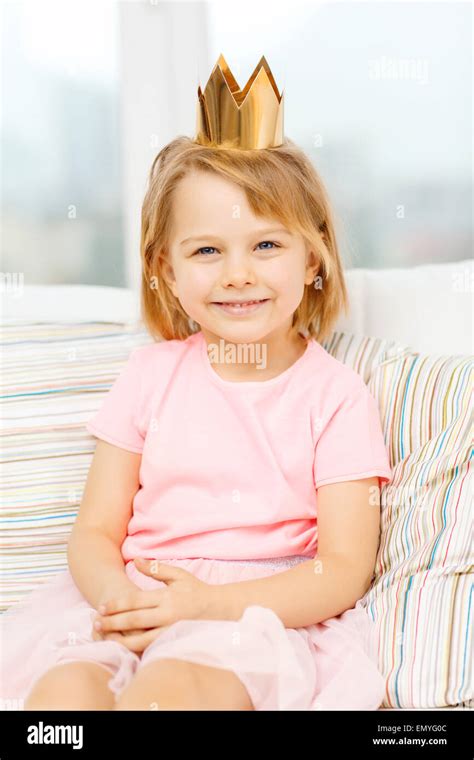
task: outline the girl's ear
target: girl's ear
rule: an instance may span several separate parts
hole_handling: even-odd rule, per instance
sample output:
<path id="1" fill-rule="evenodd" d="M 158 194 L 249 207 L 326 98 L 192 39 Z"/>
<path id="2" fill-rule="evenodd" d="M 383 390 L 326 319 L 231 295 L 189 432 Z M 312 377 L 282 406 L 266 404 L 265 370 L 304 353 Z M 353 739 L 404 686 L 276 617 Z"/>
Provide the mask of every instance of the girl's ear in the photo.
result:
<path id="1" fill-rule="evenodd" d="M 305 284 L 312 284 L 314 280 L 320 269 L 320 261 L 318 255 L 311 249 L 307 251 L 307 259 L 305 279 Z"/>
<path id="2" fill-rule="evenodd" d="M 161 261 L 161 275 L 168 285 L 172 292 L 175 297 L 177 297 L 177 292 L 176 283 L 174 275 L 174 270 L 166 258 Z"/>

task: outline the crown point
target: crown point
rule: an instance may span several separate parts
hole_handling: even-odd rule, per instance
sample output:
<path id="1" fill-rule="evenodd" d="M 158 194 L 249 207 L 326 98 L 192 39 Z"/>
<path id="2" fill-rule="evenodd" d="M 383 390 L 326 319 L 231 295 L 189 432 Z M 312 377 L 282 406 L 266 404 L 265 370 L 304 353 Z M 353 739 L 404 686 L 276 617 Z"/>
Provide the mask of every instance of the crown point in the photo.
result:
<path id="1" fill-rule="evenodd" d="M 275 147 L 283 143 L 283 102 L 275 81 L 265 56 L 262 56 L 243 89 L 237 83 L 222 53 L 221 53 L 204 90 L 198 89 L 197 141 L 203 144 L 231 145 L 247 149 Z"/>

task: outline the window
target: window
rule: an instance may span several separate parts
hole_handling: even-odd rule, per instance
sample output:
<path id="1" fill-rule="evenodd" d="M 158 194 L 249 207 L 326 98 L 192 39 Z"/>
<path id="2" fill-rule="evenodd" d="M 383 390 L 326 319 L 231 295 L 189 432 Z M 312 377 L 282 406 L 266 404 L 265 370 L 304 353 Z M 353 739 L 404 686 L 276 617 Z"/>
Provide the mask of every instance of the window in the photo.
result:
<path id="1" fill-rule="evenodd" d="M 38 2 L 3 2 L 2 46 L 3 50 L 2 199 L 3 233 L 2 237 L 3 271 L 23 273 L 25 284 L 77 283 L 118 286 L 125 285 L 124 244 L 122 226 L 119 132 L 117 40 L 118 2 L 63 3 L 43 0 Z"/>
<path id="2" fill-rule="evenodd" d="M 347 266 L 380 268 L 462 260 L 471 258 L 471 111 L 472 107 L 471 36 L 472 6 L 468 3 L 307 2 L 274 0 L 270 3 L 242 3 L 231 16 L 227 3 L 209 2 L 209 56 L 212 68 L 221 51 L 242 88 L 263 53 L 267 59 L 280 90 L 285 90 L 285 133 L 307 152 L 326 183 L 336 214 L 342 255 Z"/>

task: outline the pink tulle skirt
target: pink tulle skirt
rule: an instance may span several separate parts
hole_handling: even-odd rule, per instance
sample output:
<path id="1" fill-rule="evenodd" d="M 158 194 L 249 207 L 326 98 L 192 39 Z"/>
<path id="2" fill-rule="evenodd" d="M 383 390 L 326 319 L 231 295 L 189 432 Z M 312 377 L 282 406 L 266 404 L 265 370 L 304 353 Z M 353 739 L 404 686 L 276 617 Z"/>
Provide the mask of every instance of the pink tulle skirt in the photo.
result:
<path id="1" fill-rule="evenodd" d="M 117 698 L 143 664 L 159 658 L 176 658 L 233 671 L 245 686 L 256 710 L 378 710 L 384 697 L 385 680 L 377 666 L 378 628 L 360 603 L 336 617 L 303 628 L 287 629 L 271 609 L 256 605 L 247 607 L 239 620 L 181 620 L 163 630 L 140 656 L 115 641 L 93 641 L 92 636 L 92 619 L 96 613 L 78 589 L 69 571 L 65 570 L 30 593 L 27 597 L 0 616 L 0 709 L 24 709 L 24 703 L 36 680 L 48 670 L 59 663 L 85 660 L 99 663 L 110 670 L 111 676 L 108 686 Z M 284 570 L 308 557 L 296 557 L 251 560 L 175 559 L 166 562 L 183 568 L 209 584 L 229 583 L 266 576 Z M 166 584 L 138 571 L 133 562 L 126 564 L 127 576 L 141 589 L 152 589 Z"/>

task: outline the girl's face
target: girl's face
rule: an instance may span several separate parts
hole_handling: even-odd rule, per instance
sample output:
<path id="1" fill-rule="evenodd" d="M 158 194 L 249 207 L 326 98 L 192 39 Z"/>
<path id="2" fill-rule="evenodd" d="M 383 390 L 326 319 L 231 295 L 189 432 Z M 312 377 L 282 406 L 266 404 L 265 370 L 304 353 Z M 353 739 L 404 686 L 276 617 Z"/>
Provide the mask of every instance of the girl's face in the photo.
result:
<path id="1" fill-rule="evenodd" d="M 198 323 L 205 334 L 216 336 L 233 343 L 253 342 L 287 334 L 291 326 L 292 316 L 302 299 L 305 285 L 313 282 L 317 268 L 315 259 L 309 252 L 302 235 L 285 230 L 282 223 L 274 219 L 265 219 L 255 216 L 249 207 L 245 194 L 237 185 L 212 173 L 194 171 L 180 181 L 174 193 L 171 237 L 169 246 L 170 266 L 166 268 L 165 275 L 173 293 L 189 316 Z M 257 304 L 239 307 L 232 304 L 258 300 Z"/>

